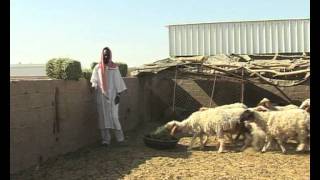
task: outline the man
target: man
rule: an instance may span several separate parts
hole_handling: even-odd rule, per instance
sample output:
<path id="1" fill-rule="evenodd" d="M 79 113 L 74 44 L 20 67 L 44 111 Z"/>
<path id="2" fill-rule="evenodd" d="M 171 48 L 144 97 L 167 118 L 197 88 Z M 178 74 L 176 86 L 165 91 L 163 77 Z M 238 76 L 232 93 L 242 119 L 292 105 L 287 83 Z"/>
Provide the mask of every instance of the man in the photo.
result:
<path id="1" fill-rule="evenodd" d="M 97 108 L 98 112 L 99 128 L 101 132 L 102 140 L 102 145 L 110 145 L 111 137 L 110 133 L 110 129 L 114 130 L 115 136 L 117 140 L 122 145 L 124 141 L 124 137 L 118 115 L 118 110 L 120 99 L 120 94 L 127 89 L 125 84 L 122 78 L 119 70 L 116 64 L 112 63 L 112 55 L 111 50 L 107 47 L 105 47 L 102 52 L 101 58 L 101 62 L 96 65 L 93 70 L 91 79 L 92 87 L 96 88 L 97 96 Z"/>

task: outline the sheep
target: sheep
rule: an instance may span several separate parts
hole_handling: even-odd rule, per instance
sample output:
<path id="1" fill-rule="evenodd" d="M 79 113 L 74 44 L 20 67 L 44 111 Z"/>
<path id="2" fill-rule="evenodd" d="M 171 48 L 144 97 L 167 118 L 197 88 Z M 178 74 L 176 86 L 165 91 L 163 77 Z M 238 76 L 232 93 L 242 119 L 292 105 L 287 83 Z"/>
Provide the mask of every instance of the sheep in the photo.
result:
<path id="1" fill-rule="evenodd" d="M 305 100 L 304 100 L 300 106 L 300 107 L 298 108 L 303 109 L 309 113 L 310 113 L 310 99 L 309 98 Z M 308 134 L 309 138 L 310 136 L 310 117 L 307 121 L 307 128 L 309 133 Z"/>
<path id="2" fill-rule="evenodd" d="M 304 100 L 300 106 L 299 108 L 304 110 L 309 113 L 310 113 L 310 100 L 309 98 L 305 100 Z M 307 121 L 307 125 L 308 135 L 310 139 L 310 117 Z M 310 149 L 310 146 L 309 147 Z"/>
<path id="3" fill-rule="evenodd" d="M 289 104 L 291 105 L 281 106 L 273 106 L 270 100 L 266 98 L 264 98 L 258 103 L 257 107 L 253 108 L 254 109 L 258 111 L 264 111 L 262 112 L 269 111 L 279 111 L 291 109 L 298 109 L 299 107 L 295 105 Z M 304 108 L 307 112 L 308 110 L 309 109 L 305 107 L 307 107 L 308 99 L 307 99 L 305 104 L 307 105 L 303 107 L 302 106 L 301 104 L 300 108 Z"/>
<path id="4" fill-rule="evenodd" d="M 247 106 L 245 104 L 241 103 L 234 103 L 232 104 L 225 105 L 214 107 L 214 109 L 215 109 L 220 108 L 218 109 L 222 108 L 221 109 L 238 108 L 243 108 L 247 109 Z M 209 109 L 213 109 L 213 108 L 206 107 L 202 107 L 198 110 L 201 111 L 207 110 Z"/>
<path id="5" fill-rule="evenodd" d="M 296 109 L 300 108 L 298 106 L 290 104 L 291 105 L 281 106 L 275 106 L 276 110 L 280 111 L 283 110 Z"/>
<path id="6" fill-rule="evenodd" d="M 206 107 L 202 107 L 198 110 L 200 111 L 204 111 L 210 109 L 223 109 L 238 108 L 242 108 L 246 109 L 248 108 L 245 104 L 241 103 L 234 103 L 232 104 L 224 105 L 212 108 Z M 231 134 L 230 133 L 226 133 L 227 136 L 230 141 L 232 142 L 234 141 Z M 206 140 L 205 138 L 204 145 L 206 145 L 208 140 L 208 136 L 205 136 Z M 236 139 L 234 140 L 237 140 L 242 133 L 240 131 L 239 134 L 238 134 Z"/>
<path id="7" fill-rule="evenodd" d="M 299 108 L 306 110 L 308 112 L 310 112 L 310 99 L 309 98 L 304 101 L 302 103 Z"/>
<path id="8" fill-rule="evenodd" d="M 249 145 L 251 141 L 251 143 L 252 147 L 256 149 L 258 151 L 262 149 L 260 148 L 264 145 L 264 141 L 266 137 L 266 134 L 256 123 L 252 122 L 245 122 L 245 127 L 250 130 L 250 132 L 251 136 L 248 136 L 245 140 L 249 142 L 244 143 L 248 145 Z"/>
<path id="9" fill-rule="evenodd" d="M 263 98 L 259 103 L 257 107 L 254 108 L 255 110 L 260 111 L 281 111 L 291 109 L 299 109 L 297 108 L 306 109 L 304 110 L 308 111 L 308 106 L 307 102 L 308 104 L 308 100 L 309 99 L 305 100 L 305 102 L 304 106 L 302 105 L 299 107 L 295 105 L 289 104 L 291 105 L 281 106 L 273 106 L 270 100 L 266 98 Z"/>
<path id="10" fill-rule="evenodd" d="M 171 131 L 171 135 L 173 135 L 178 131 L 185 133 L 189 133 L 193 134 L 192 139 L 188 148 L 188 150 L 191 150 L 196 138 L 199 137 L 200 139 L 200 145 L 201 143 L 200 149 L 203 149 L 204 145 L 203 140 L 204 135 L 208 136 L 211 135 L 217 135 L 220 146 L 218 152 L 220 153 L 224 151 L 224 133 L 234 133 L 239 131 L 241 126 L 239 121 L 241 114 L 247 109 L 243 108 L 232 108 L 228 109 L 218 108 L 211 108 L 204 111 L 198 111 L 193 113 L 186 119 L 181 122 L 173 120 L 168 123 L 164 126 Z"/>
<path id="11" fill-rule="evenodd" d="M 298 109 L 299 107 L 295 105 L 289 104 L 291 105 L 281 106 L 273 106 L 270 100 L 266 98 L 263 98 L 254 109 L 258 111 L 278 111 L 292 109 Z"/>
<path id="12" fill-rule="evenodd" d="M 279 111 L 260 112 L 250 108 L 247 110 L 252 112 L 251 116 L 248 116 L 241 120 L 241 122 L 245 122 L 245 126 L 248 125 L 248 122 L 254 122 L 258 125 L 250 127 L 258 131 L 257 127 L 260 127 L 266 134 L 265 143 L 261 151 L 262 152 L 266 152 L 269 147 L 270 147 L 272 139 L 275 139 L 279 145 L 283 153 L 286 153 L 286 149 L 283 145 L 283 141 L 289 138 L 295 138 L 296 134 L 298 137 L 299 144 L 295 151 L 301 151 L 305 149 L 306 142 L 308 134 L 308 123 L 310 120 L 310 115 L 305 110 L 299 109 L 291 109 Z M 252 134 L 256 137 L 253 138 L 258 138 L 257 135 Z"/>

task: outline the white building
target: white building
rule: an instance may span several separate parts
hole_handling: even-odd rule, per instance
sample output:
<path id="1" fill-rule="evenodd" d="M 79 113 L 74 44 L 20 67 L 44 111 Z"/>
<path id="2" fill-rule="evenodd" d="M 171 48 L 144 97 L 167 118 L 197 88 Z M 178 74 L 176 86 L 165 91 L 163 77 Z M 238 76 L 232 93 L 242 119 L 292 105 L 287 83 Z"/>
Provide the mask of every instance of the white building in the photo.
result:
<path id="1" fill-rule="evenodd" d="M 291 53 L 310 52 L 310 19 L 289 19 L 287 20 L 277 20 L 255 21 L 231 22 L 208 23 L 192 24 L 170 25 L 168 26 L 169 34 L 169 42 L 170 56 L 185 56 L 204 55 L 227 54 L 255 54 L 278 53 Z"/>

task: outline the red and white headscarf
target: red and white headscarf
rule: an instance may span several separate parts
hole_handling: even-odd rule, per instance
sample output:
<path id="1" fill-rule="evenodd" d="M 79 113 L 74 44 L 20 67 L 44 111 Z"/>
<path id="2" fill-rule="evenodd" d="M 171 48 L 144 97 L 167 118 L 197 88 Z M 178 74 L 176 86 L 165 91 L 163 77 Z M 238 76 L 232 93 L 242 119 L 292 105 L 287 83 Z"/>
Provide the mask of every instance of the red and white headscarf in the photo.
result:
<path id="1" fill-rule="evenodd" d="M 106 92 L 108 85 L 107 79 L 107 74 L 105 72 L 104 55 L 104 51 L 107 50 L 110 52 L 109 57 L 110 55 L 109 61 L 107 65 L 107 68 L 116 68 L 117 66 L 116 64 L 112 62 L 112 55 L 111 50 L 107 47 L 105 47 L 102 51 L 101 56 L 101 60 L 99 64 L 99 73 L 101 84 L 100 82 L 101 86 L 100 87 L 102 91 L 102 93 L 106 94 Z"/>

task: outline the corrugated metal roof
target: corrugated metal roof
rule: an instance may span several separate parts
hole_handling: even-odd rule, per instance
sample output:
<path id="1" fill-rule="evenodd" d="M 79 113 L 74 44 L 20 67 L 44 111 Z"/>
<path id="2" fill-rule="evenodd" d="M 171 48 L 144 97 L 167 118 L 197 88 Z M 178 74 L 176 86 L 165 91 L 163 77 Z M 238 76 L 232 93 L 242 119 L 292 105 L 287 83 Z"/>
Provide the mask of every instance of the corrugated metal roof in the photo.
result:
<path id="1" fill-rule="evenodd" d="M 211 24 L 215 24 L 232 23 L 241 23 L 258 22 L 263 22 L 276 21 L 280 21 L 297 20 L 310 20 L 310 18 L 293 18 L 291 19 L 277 19 L 261 20 L 249 20 L 243 21 L 239 20 L 233 21 L 224 21 L 208 22 L 195 23 L 191 23 L 171 24 L 165 26 L 165 27 L 174 26 L 192 25 Z"/>
<path id="2" fill-rule="evenodd" d="M 220 54 L 254 54 L 277 53 L 285 53 L 310 52 L 310 19 L 290 19 L 288 20 L 277 20 L 255 21 L 230 22 L 212 23 L 189 24 L 179 25 L 172 25 L 168 26 L 169 32 L 169 42 L 170 56 L 197 56 L 201 55 L 206 56 Z"/>

